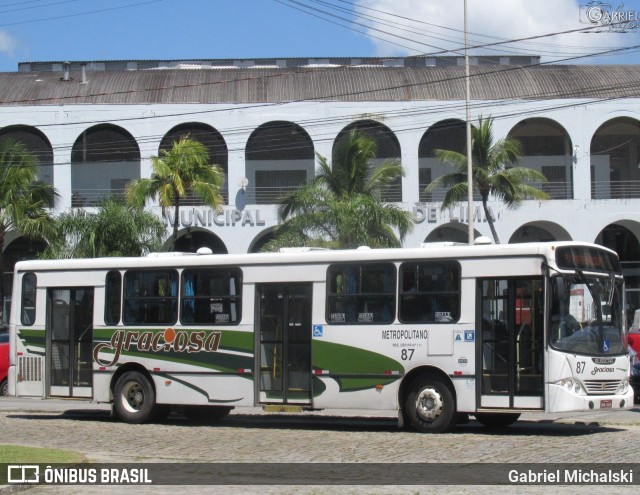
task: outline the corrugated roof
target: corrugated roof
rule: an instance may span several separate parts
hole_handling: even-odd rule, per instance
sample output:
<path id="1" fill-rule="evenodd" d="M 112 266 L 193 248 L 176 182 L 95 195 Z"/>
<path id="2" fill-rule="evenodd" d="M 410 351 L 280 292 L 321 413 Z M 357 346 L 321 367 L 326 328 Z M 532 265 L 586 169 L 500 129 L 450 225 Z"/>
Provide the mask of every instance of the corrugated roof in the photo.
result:
<path id="1" fill-rule="evenodd" d="M 63 81 L 60 71 L 0 73 L 0 105 L 187 103 L 265 103 L 314 100 L 361 101 L 465 100 L 464 66 L 384 67 L 346 66 L 326 68 L 235 68 L 200 70 L 176 69 L 157 70 L 87 71 L 87 82 L 83 85 L 80 71 L 71 71 L 71 80 Z M 619 98 L 640 96 L 640 66 L 632 65 L 551 65 L 527 67 L 478 65 L 471 67 L 471 97 L 476 100 L 582 98 Z"/>

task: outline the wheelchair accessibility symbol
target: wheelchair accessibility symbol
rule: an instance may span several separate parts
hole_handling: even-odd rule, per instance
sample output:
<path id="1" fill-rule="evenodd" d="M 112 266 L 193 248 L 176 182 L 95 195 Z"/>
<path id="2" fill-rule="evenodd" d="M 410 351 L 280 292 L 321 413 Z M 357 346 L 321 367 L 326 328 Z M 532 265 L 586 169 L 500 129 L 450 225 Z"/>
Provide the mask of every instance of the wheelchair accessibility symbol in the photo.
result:
<path id="1" fill-rule="evenodd" d="M 313 337 L 323 337 L 323 326 L 321 325 L 313 325 L 313 328 L 312 333 Z"/>
<path id="2" fill-rule="evenodd" d="M 464 333 L 464 341 L 467 342 L 475 342 L 475 330 L 465 330 Z"/>

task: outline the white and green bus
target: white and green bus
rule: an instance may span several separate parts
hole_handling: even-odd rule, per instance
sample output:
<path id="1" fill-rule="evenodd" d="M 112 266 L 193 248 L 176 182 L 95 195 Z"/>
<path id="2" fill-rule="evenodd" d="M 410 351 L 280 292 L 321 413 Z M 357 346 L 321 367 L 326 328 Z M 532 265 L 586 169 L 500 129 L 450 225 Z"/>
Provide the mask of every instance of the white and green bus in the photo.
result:
<path id="1" fill-rule="evenodd" d="M 164 418 L 174 406 L 190 414 L 219 418 L 235 407 L 258 406 L 281 411 L 340 409 L 398 411 L 399 422 L 423 432 L 444 432 L 469 413 L 489 427 L 512 424 L 523 411 L 544 413 L 629 409 L 633 404 L 624 314 L 624 281 L 616 253 L 594 244 L 554 242 L 505 245 L 432 245 L 413 249 L 289 250 L 278 253 L 230 255 L 164 253 L 140 258 L 111 258 L 21 262 L 16 265 L 10 323 L 12 352 L 9 378 L 11 395 L 50 398 L 80 398 L 112 405 L 115 414 L 125 422 L 140 423 Z M 576 299 L 579 292 L 591 307 L 584 312 Z M 602 306 L 610 309 L 603 318 Z"/>

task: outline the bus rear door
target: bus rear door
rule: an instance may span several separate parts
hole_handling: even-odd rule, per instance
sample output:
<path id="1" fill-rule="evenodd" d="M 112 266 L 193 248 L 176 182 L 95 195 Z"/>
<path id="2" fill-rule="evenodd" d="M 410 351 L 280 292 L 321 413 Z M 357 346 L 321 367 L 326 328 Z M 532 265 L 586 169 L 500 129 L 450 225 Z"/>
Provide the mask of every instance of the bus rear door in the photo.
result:
<path id="1" fill-rule="evenodd" d="M 74 288 L 52 288 L 48 290 L 46 340 L 47 338 L 47 352 L 46 356 L 48 383 L 48 395 L 52 397 L 92 397 L 92 360 L 91 356 L 93 329 L 93 312 L 94 288 L 76 287 Z"/>

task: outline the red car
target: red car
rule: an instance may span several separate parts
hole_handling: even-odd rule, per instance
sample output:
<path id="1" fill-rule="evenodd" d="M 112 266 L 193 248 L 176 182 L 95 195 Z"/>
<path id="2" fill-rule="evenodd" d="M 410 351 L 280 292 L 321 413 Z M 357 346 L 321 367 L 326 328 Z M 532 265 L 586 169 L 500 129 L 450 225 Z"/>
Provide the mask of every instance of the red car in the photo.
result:
<path id="1" fill-rule="evenodd" d="M 2 332 L 0 335 L 0 396 L 8 396 L 8 383 L 7 378 L 9 366 L 9 332 Z"/>

